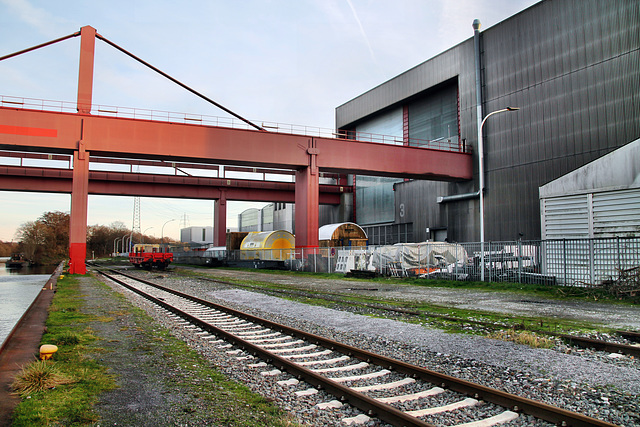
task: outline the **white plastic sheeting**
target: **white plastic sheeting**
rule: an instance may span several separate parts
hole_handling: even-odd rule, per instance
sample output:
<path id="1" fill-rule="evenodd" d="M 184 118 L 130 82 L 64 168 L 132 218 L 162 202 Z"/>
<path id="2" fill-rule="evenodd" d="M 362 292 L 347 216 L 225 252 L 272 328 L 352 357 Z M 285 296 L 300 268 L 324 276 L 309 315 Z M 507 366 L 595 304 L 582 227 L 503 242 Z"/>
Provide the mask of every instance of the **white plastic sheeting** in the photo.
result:
<path id="1" fill-rule="evenodd" d="M 446 268 L 452 265 L 462 266 L 467 263 L 468 254 L 464 247 L 458 244 L 441 242 L 425 242 L 421 243 L 405 243 L 388 246 L 375 247 L 372 251 L 369 263 L 369 269 L 378 271 L 391 267 L 403 270 L 401 271 L 441 268 Z"/>

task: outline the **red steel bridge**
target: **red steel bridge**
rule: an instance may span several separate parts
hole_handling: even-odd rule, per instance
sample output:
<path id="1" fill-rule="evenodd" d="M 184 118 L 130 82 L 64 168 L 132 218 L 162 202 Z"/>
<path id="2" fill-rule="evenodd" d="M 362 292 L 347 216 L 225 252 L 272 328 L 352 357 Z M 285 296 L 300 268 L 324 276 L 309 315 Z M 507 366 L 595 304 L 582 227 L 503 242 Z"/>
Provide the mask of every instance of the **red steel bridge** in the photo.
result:
<path id="1" fill-rule="evenodd" d="M 205 198 L 215 200 L 214 230 L 217 245 L 225 241 L 226 200 L 249 200 L 295 202 L 296 247 L 318 248 L 319 203 L 338 204 L 342 193 L 352 191 L 343 177 L 348 174 L 451 181 L 471 180 L 473 169 L 471 154 L 462 149 L 447 147 L 443 149 L 379 143 L 343 137 L 314 136 L 270 131 L 243 118 L 212 101 L 126 51 L 100 35 L 89 25 L 74 34 L 0 58 L 2 60 L 73 37 L 81 36 L 77 101 L 74 111 L 53 111 L 45 105 L 35 108 L 4 101 L 0 107 L 0 151 L 0 156 L 38 157 L 40 153 L 50 153 L 47 157 L 72 158 L 69 168 L 56 169 L 15 166 L 0 167 L 0 186 L 1 190 L 60 192 L 71 193 L 70 228 L 70 274 L 85 274 L 88 194 Z M 96 38 L 106 42 L 249 125 L 244 130 L 232 127 L 161 121 L 150 118 L 136 118 L 101 115 L 92 110 L 93 73 Z M 219 165 L 249 172 L 292 174 L 296 183 L 183 176 L 89 171 L 89 162 L 118 162 L 126 164 L 145 162 L 150 165 L 169 165 L 175 169 L 191 166 L 215 168 Z M 337 174 L 336 185 L 320 185 L 321 174 Z"/>

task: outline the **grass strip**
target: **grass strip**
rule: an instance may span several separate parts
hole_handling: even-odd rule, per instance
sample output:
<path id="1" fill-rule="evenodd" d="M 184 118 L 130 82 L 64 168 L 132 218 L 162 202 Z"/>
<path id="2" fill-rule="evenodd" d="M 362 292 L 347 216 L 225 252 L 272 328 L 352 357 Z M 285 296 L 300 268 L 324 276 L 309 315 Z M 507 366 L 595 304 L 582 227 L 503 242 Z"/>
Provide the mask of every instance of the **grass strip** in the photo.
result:
<path id="1" fill-rule="evenodd" d="M 228 425 L 252 427 L 265 426 L 295 426 L 291 416 L 245 386 L 229 380 L 215 369 L 205 358 L 159 325 L 139 308 L 133 306 L 121 295 L 93 278 L 66 275 L 58 281 L 58 288 L 51 306 L 42 343 L 55 344 L 59 349 L 50 362 L 35 361 L 23 369 L 21 401 L 13 413 L 12 426 L 57 425 L 90 426 L 102 421 L 96 407 L 102 393 L 112 391 L 116 393 L 126 392 L 117 390 L 123 374 L 118 372 L 120 359 L 109 369 L 104 359 L 114 355 L 115 349 L 129 353 L 124 355 L 138 362 L 135 370 L 160 373 L 161 389 L 178 400 L 168 403 L 162 410 L 177 414 L 174 419 L 165 418 L 165 425 L 176 424 L 175 420 L 200 425 Z M 103 312 L 95 307 L 88 309 L 79 284 L 80 280 L 100 288 L 104 296 L 118 301 L 119 311 Z M 121 340 L 102 336 L 105 325 L 129 316 L 134 327 L 118 327 L 114 322 L 112 328 Z M 56 382 L 46 384 L 45 378 L 55 378 Z M 45 382 L 45 386 L 36 389 L 32 386 Z M 124 348 L 127 339 L 134 346 Z"/>

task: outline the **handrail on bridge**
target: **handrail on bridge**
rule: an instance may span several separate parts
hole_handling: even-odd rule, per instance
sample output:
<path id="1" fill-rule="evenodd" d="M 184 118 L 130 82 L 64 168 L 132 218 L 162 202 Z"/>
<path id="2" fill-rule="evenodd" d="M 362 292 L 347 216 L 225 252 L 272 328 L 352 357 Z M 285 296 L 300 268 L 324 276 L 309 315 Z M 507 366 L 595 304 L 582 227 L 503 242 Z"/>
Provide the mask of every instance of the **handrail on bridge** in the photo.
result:
<path id="1" fill-rule="evenodd" d="M 337 131 L 332 129 L 310 126 L 261 121 L 261 126 L 274 133 L 290 134 L 351 141 L 398 145 L 455 152 L 470 153 L 470 148 L 457 135 L 449 138 L 440 138 L 436 140 L 429 140 L 353 131 Z M 224 117 L 146 109 L 127 107 L 110 106 L 96 104 L 92 106 L 92 115 L 108 117 L 145 120 L 206 126 L 223 127 L 248 130 L 256 130 L 245 122 L 232 117 Z M 45 111 L 76 113 L 77 109 L 77 102 L 48 100 L 0 95 L 0 106 Z"/>

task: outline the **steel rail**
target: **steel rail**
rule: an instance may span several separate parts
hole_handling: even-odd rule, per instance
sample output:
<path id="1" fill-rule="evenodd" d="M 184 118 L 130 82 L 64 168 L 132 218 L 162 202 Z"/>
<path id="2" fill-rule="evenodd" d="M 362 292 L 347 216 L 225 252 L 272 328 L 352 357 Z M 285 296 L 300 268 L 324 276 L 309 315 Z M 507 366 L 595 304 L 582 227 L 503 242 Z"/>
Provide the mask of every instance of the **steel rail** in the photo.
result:
<path id="1" fill-rule="evenodd" d="M 549 336 L 560 338 L 570 343 L 583 348 L 593 348 L 600 351 L 630 355 L 636 357 L 640 357 L 640 347 L 626 344 L 614 343 L 601 340 L 551 332 L 537 329 L 527 328 L 519 328 L 521 329 Z M 445 320 L 463 323 L 467 323 L 494 328 L 517 328 L 517 326 L 511 326 L 503 324 L 458 318 L 451 316 L 432 313 L 427 313 L 408 309 L 393 307 L 387 307 L 377 304 L 361 302 L 355 304 L 368 308 L 421 317 L 433 317 Z M 640 333 L 636 332 L 622 331 L 615 331 L 615 333 L 631 340 L 640 341 Z M 221 280 L 206 278 L 200 278 L 212 282 L 257 289 L 254 286 L 235 283 Z M 287 294 L 295 293 L 304 294 L 306 291 L 272 289 L 266 291 L 271 292 Z M 344 294 L 328 293 L 327 295 L 340 297 L 344 297 Z M 331 301 L 331 299 L 320 296 L 320 298 Z"/>
<path id="2" fill-rule="evenodd" d="M 587 427 L 615 427 L 615 425 L 607 422 L 530 399 L 522 397 L 489 387 L 477 384 L 370 352 L 264 319 L 171 289 L 155 283 L 113 270 L 113 272 L 164 291 L 215 309 L 227 312 L 233 315 L 275 330 L 304 339 L 310 342 L 383 367 L 419 379 L 508 408 L 516 412 L 523 412 L 546 421 L 564 426 Z M 306 376 L 308 370 L 249 343 L 237 344 L 260 354 L 265 354 L 269 362 L 282 369 L 286 369 L 295 376 L 301 376 L 312 385 L 324 388 L 342 400 L 346 400 L 353 405 L 370 414 L 395 425 L 411 425 L 430 426 L 418 419 L 407 415 L 390 406 L 377 401 L 311 372 Z M 241 340 L 221 330 L 219 335 L 229 336 L 231 341 L 240 343 Z M 198 320 L 198 327 L 218 329 Z M 404 417 L 409 417 L 408 421 L 417 420 L 421 424 L 407 424 Z M 392 411 L 387 419 L 383 412 L 389 407 Z M 390 419 L 404 420 L 399 424 Z M 164 302 L 159 300 L 162 306 L 169 306 Z M 177 309 L 173 308 L 169 311 L 176 312 Z"/>
<path id="3" fill-rule="evenodd" d="M 618 334 L 628 339 L 636 342 L 640 342 L 640 332 L 617 330 L 619 331 L 614 331 Z"/>
<path id="4" fill-rule="evenodd" d="M 103 271 L 99 270 L 101 274 L 186 320 L 203 330 L 226 340 L 254 355 L 304 381 L 337 397 L 342 401 L 346 401 L 370 415 L 397 426 L 418 427 L 435 427 L 434 425 L 423 421 L 391 406 L 380 402 L 348 387 L 338 383 L 284 358 L 274 354 L 225 331 L 195 317 L 116 278 L 107 274 Z M 279 329 L 284 332 L 293 331 L 293 329 L 249 315 L 245 313 L 199 299 L 141 279 L 117 272 L 118 274 L 190 300 L 273 329 Z"/>
<path id="5" fill-rule="evenodd" d="M 640 357 L 640 347 L 624 344 L 614 343 L 601 340 L 574 336 L 565 334 L 547 333 L 548 335 L 560 338 L 580 347 L 585 348 L 593 348 L 597 350 L 604 351 L 611 353 L 618 353 L 630 355 L 636 357 Z"/>

